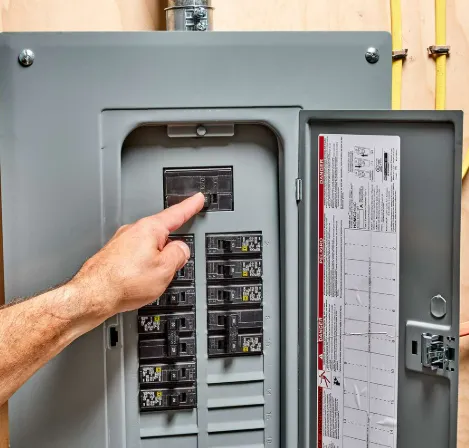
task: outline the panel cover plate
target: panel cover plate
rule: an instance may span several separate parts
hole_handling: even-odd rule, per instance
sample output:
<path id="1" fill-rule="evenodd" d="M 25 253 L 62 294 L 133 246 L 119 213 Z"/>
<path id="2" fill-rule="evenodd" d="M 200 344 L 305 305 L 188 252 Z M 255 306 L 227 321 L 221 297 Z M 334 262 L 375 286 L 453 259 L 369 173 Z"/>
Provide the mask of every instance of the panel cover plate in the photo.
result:
<path id="1" fill-rule="evenodd" d="M 103 217 L 103 197 L 113 196 L 121 188 L 118 182 L 102 182 L 120 171 L 117 167 L 102 162 L 107 153 L 103 122 L 115 113 L 134 115 L 119 132 L 126 137 L 137 125 L 155 122 L 154 117 L 161 111 L 159 121 L 199 123 L 202 116 L 207 123 L 244 121 L 267 122 L 278 131 L 285 151 L 281 164 L 285 185 L 279 212 L 284 214 L 285 226 L 283 257 L 292 273 L 284 284 L 288 307 L 282 310 L 282 318 L 289 324 L 279 332 L 290 340 L 288 350 L 297 346 L 297 225 L 296 202 L 287 195 L 297 175 L 297 117 L 287 123 L 281 113 L 276 123 L 265 119 L 275 107 L 295 113 L 296 108 L 363 109 L 385 109 L 390 107 L 391 89 L 391 39 L 388 32 L 338 33 L 145 33 L 4 33 L 0 35 L 0 116 L 1 185 L 3 222 L 5 295 L 8 302 L 16 297 L 26 297 L 59 284 L 74 274 L 82 263 L 96 252 L 123 221 L 120 197 Z M 125 424 L 110 430 L 109 423 L 123 413 L 119 375 L 115 370 L 104 373 L 108 350 L 103 349 L 103 326 L 79 339 L 43 368 L 18 391 L 9 402 L 11 446 L 34 446 L 38 448 L 108 446 L 110 432 L 113 443 L 124 448 Z M 294 447 L 298 440 L 297 409 L 297 391 L 296 356 L 282 365 L 282 375 L 289 378 L 281 391 L 288 413 L 272 416 L 281 420 L 283 446 Z M 18 63 L 18 53 L 25 48 L 31 48 L 36 55 L 34 64 L 26 69 Z M 379 63 L 370 65 L 363 55 L 369 46 L 377 47 L 382 55 Z M 111 352 L 117 363 L 121 356 L 122 342 L 121 337 L 117 349 Z M 193 79 L 202 79 L 206 88 L 194 89 Z M 117 316 L 111 321 L 122 330 L 123 320 Z M 86 429 L 77 434 L 75 429 L 77 420 Z M 224 437 L 231 446 L 237 445 L 232 437 Z M 106 406 L 110 406 L 112 415 L 107 415 Z M 151 439 L 141 444 L 150 447 Z M 244 361 L 254 363 L 255 356 Z"/>

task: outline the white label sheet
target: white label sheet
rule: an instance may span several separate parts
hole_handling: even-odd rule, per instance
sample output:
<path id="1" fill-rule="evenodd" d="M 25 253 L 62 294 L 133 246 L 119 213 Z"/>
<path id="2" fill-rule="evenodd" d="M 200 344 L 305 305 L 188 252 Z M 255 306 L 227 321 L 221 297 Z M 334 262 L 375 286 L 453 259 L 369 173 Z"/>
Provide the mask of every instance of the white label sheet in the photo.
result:
<path id="1" fill-rule="evenodd" d="M 398 347 L 399 315 L 399 220 L 400 198 L 400 138 L 395 136 L 350 135 L 319 135 L 318 193 L 318 340 L 317 378 L 318 396 L 318 448 L 396 448 Z"/>

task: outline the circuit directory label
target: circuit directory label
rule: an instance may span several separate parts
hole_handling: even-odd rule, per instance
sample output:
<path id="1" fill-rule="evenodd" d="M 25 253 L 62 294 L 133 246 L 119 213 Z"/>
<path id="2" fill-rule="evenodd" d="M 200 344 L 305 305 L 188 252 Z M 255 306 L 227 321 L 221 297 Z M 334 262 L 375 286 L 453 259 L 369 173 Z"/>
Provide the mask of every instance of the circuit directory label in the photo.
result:
<path id="1" fill-rule="evenodd" d="M 400 138 L 396 136 L 344 135 L 319 135 L 318 186 L 318 339 L 317 379 L 318 435 L 317 446 L 323 448 L 397 448 L 397 392 L 399 309 L 399 219 L 400 197 Z"/>

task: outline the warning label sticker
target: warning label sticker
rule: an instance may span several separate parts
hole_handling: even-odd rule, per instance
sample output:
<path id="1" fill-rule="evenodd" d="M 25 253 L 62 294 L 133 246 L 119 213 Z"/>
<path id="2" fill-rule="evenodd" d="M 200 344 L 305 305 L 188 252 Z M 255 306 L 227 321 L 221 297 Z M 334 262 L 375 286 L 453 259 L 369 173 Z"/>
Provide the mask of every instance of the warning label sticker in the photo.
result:
<path id="1" fill-rule="evenodd" d="M 318 448 L 397 448 L 397 390 L 399 311 L 399 220 L 400 198 L 400 138 L 396 136 L 340 135 L 319 135 L 318 194 L 318 355 L 317 363 L 318 411 Z"/>

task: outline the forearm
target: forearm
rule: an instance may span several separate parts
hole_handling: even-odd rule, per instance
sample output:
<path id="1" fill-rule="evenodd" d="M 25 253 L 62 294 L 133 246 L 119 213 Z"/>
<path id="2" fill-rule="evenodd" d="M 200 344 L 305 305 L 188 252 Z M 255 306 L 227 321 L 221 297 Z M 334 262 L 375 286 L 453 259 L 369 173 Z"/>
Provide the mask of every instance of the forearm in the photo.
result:
<path id="1" fill-rule="evenodd" d="M 71 281 L 60 287 L 19 303 L 0 309 L 0 406 L 33 374 L 74 340 L 97 326 L 114 314 L 137 309 L 149 303 L 162 294 L 174 277 L 176 271 L 182 268 L 190 257 L 190 248 L 181 241 L 168 242 L 168 236 L 190 219 L 203 208 L 204 196 L 200 193 L 156 215 L 142 219 L 133 224 L 121 227 L 102 249 L 87 261 Z"/>
<path id="2" fill-rule="evenodd" d="M 0 309 L 0 405 L 6 401 L 29 377 L 78 337 L 97 326 L 106 319 L 105 312 L 94 307 L 89 295 L 93 294 L 73 281 L 65 285 L 14 305 Z"/>

